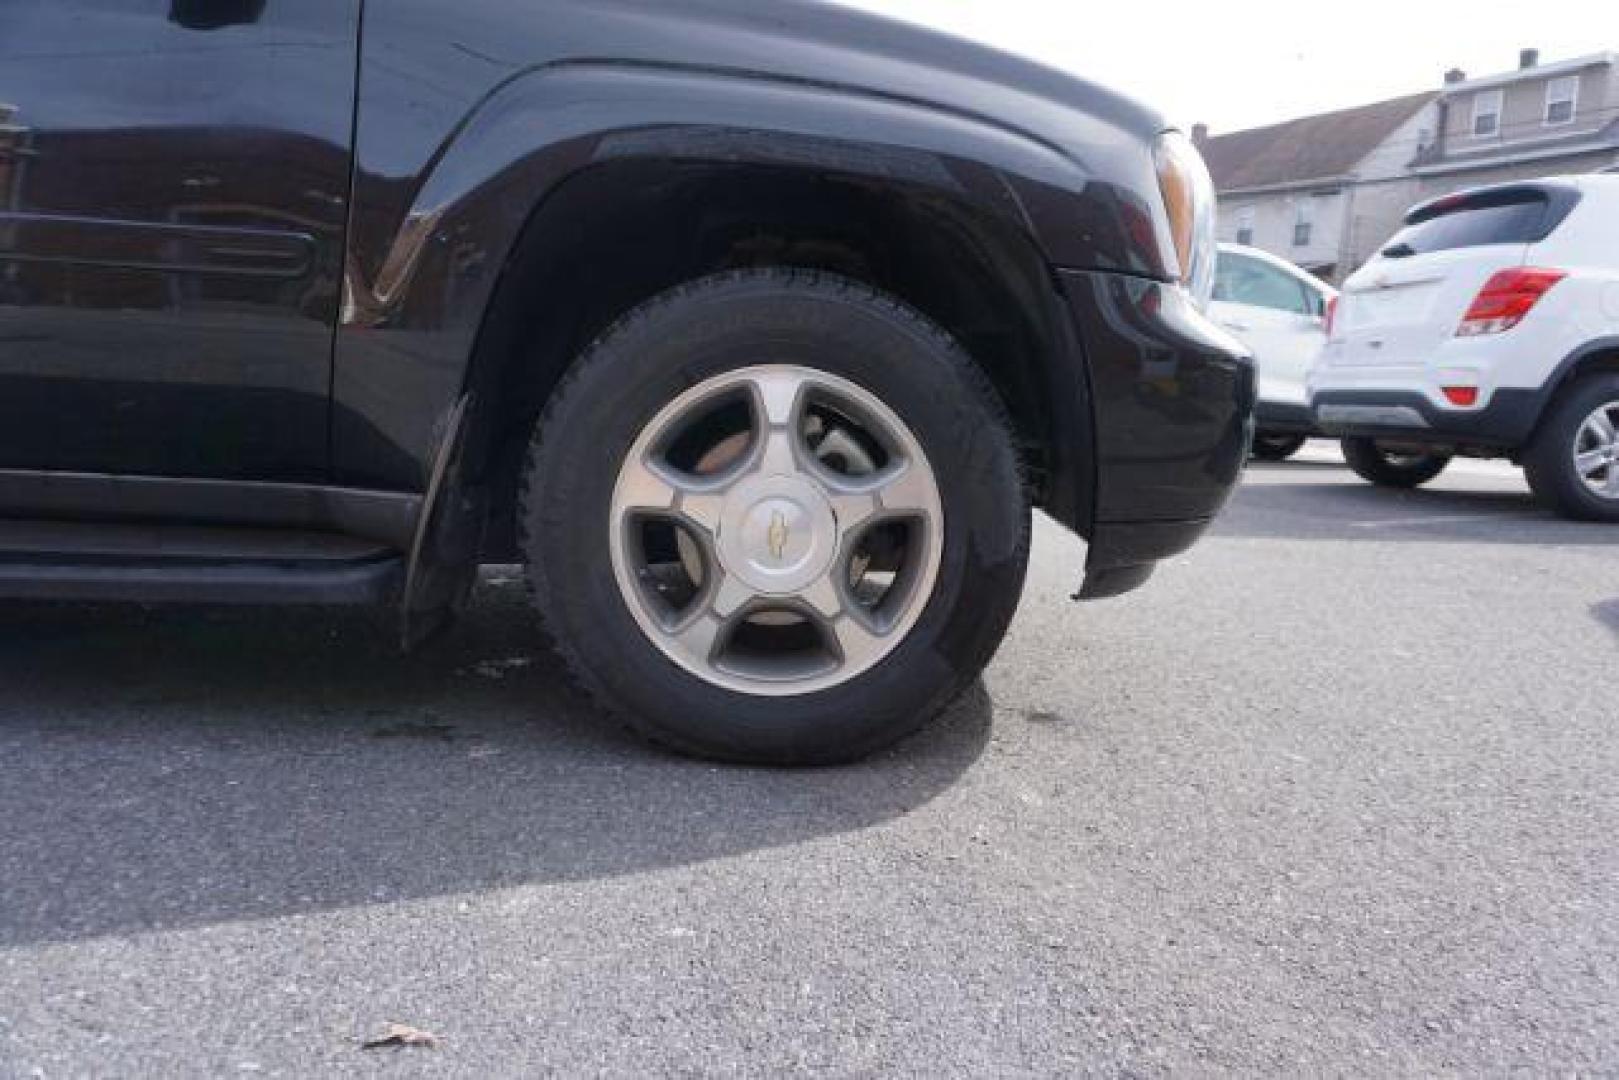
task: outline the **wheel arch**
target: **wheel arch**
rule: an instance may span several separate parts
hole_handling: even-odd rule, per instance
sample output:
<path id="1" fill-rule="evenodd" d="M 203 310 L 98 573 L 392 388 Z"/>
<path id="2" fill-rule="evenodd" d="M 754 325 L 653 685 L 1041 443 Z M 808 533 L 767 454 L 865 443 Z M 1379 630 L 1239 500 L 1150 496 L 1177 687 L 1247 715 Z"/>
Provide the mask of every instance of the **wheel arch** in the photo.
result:
<path id="1" fill-rule="evenodd" d="M 1611 372 L 1619 370 L 1619 336 L 1610 336 L 1588 343 L 1565 360 L 1560 366 L 1553 394 L 1559 392 L 1566 386 L 1588 374 L 1599 371 Z"/>
<path id="2" fill-rule="evenodd" d="M 1531 443 L 1540 430 L 1551 410 L 1563 393 L 1587 375 L 1599 372 L 1619 372 L 1619 336 L 1608 336 L 1590 341 L 1571 353 L 1561 361 L 1548 380 L 1538 403 L 1533 424 L 1524 445 Z"/>
<path id="3" fill-rule="evenodd" d="M 985 371 L 1008 410 L 1036 499 L 1079 521 L 1076 505 L 1090 499 L 1089 405 L 1083 361 L 1044 261 L 1028 239 L 970 206 L 911 184 L 847 174 L 728 160 L 631 159 L 581 170 L 534 211 L 496 292 L 467 373 L 467 390 L 482 405 L 469 433 L 468 467 L 490 487 L 494 545 L 509 535 L 504 525 L 529 432 L 557 383 L 580 353 L 618 318 L 663 291 L 714 272 L 771 266 L 822 271 L 847 277 L 897 297 L 946 329 Z M 551 300 L 544 311 L 533 307 L 534 295 Z"/>
<path id="4" fill-rule="evenodd" d="M 866 283 L 888 288 L 963 337 L 1005 389 L 1037 366 L 1044 381 L 1036 393 L 1008 391 L 1009 407 L 1039 435 L 1024 441 L 1036 447 L 1054 430 L 1078 451 L 1049 470 L 1073 475 L 1050 493 L 1052 509 L 1079 528 L 1089 524 L 1091 421 L 1083 357 L 1069 323 L 1052 268 L 1080 266 L 1154 274 L 1142 235 L 1152 224 L 1135 158 L 1097 136 L 1095 163 L 997 121 L 889 96 L 746 74 L 592 60 L 549 65 L 516 75 L 494 90 L 450 133 L 423 176 L 392 188 L 367 181 L 358 187 L 334 372 L 333 453 L 336 475 L 346 483 L 420 488 L 449 411 L 467 391 L 476 392 L 468 422 L 474 445 L 499 423 L 490 371 L 536 351 L 510 333 L 515 308 L 577 322 L 567 304 L 514 287 L 536 263 L 586 251 L 583 223 L 612 218 L 605 195 L 637 176 L 624 217 L 643 222 L 690 201 L 694 173 L 723 198 L 702 222 L 660 223 L 614 248 L 620 271 L 654 277 L 640 264 L 677 254 L 701 270 L 739 264 L 736 249 L 715 261 L 713 218 L 750 199 L 742 187 L 774 197 L 769 224 L 791 226 L 775 259 L 862 276 L 849 248 L 876 262 L 870 235 L 835 256 L 819 246 L 829 233 L 852 231 L 816 208 L 853 210 L 885 205 L 936 251 L 949 251 L 941 265 L 967 275 L 986 265 L 1016 269 L 989 277 L 1017 295 L 966 307 L 966 318 L 952 318 L 915 276 L 897 273 Z M 1039 347 L 995 348 L 985 310 L 1005 311 Z M 743 265 L 759 265 L 767 255 L 755 247 Z M 582 268 L 598 274 L 613 260 L 601 258 Z M 1024 399 L 1045 415 L 1030 420 Z"/>
<path id="5" fill-rule="evenodd" d="M 1155 276 L 1149 159 L 1097 137 L 1094 167 L 1034 136 L 987 119 L 882 95 L 758 76 L 631 63 L 569 62 L 522 72 L 495 88 L 451 133 L 404 201 L 384 184 L 357 184 L 333 377 L 332 446 L 335 479 L 348 484 L 420 490 L 442 450 L 449 418 L 467 401 L 453 475 L 442 488 L 457 493 L 453 509 L 424 504 L 436 539 L 419 554 L 421 580 L 451 580 L 468 558 L 497 561 L 514 555 L 517 476 L 528 429 L 565 367 L 610 321 L 660 290 L 710 271 L 777 264 L 847 274 L 910 303 L 959 339 L 1004 397 L 1029 468 L 1033 497 L 1058 519 L 1088 535 L 1093 523 L 1098 478 L 1089 372 L 1055 273 L 1057 267 L 1089 267 Z"/>

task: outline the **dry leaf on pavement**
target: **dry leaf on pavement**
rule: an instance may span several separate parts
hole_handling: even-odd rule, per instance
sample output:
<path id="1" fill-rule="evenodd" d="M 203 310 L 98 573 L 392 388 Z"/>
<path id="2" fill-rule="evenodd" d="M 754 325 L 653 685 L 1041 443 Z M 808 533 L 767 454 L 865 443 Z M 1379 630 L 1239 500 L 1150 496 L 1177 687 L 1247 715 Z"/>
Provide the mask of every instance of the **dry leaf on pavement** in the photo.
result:
<path id="1" fill-rule="evenodd" d="M 397 1023 L 390 1023 L 382 1036 L 362 1043 L 362 1049 L 372 1049 L 388 1047 L 437 1047 L 440 1042 L 439 1037 L 432 1033 L 406 1025 Z"/>

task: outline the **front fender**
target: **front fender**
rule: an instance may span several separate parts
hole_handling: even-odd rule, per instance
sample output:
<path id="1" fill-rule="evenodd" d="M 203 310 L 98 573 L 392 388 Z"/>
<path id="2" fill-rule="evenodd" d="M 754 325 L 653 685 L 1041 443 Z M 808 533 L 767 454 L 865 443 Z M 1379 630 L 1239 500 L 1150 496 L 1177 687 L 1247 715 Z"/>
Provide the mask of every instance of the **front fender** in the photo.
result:
<path id="1" fill-rule="evenodd" d="M 428 474 L 442 421 L 466 390 L 469 363 L 490 297 L 526 223 L 559 185 L 592 166 L 634 158 L 774 166 L 893 185 L 961 204 L 1028 239 L 1049 265 L 1161 276 L 1143 184 L 1150 183 L 1150 159 L 1131 137 L 1097 138 L 1089 156 L 982 117 L 888 96 L 787 80 L 640 62 L 568 61 L 536 66 L 502 80 L 454 126 L 411 176 L 384 175 L 400 169 L 365 126 L 398 119 L 361 110 L 360 159 L 334 375 L 334 463 L 339 480 L 420 491 Z"/>

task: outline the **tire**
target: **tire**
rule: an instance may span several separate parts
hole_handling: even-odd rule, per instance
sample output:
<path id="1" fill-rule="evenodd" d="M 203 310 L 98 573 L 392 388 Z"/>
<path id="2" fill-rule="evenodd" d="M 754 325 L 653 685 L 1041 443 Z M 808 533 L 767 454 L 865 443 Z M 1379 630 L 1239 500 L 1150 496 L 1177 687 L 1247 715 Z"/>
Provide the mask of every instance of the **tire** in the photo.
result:
<path id="1" fill-rule="evenodd" d="M 532 596 L 560 657 L 599 704 L 642 736 L 681 753 L 741 763 L 815 765 L 854 761 L 922 727 L 978 678 L 1004 637 L 1019 601 L 1027 565 L 1031 515 L 1005 409 L 980 370 L 945 332 L 902 303 L 851 281 L 811 272 L 773 269 L 734 272 L 699 280 L 653 299 L 615 324 L 570 368 L 537 423 L 520 495 L 519 519 Z M 651 573 L 653 546 L 638 517 L 621 506 L 658 446 L 657 476 L 668 476 L 679 439 L 656 434 L 672 409 L 710 410 L 691 429 L 701 432 L 723 409 L 708 403 L 706 388 L 734 379 L 751 392 L 776 371 L 804 380 L 793 399 L 793 425 L 764 425 L 743 441 L 770 449 L 781 432 L 793 432 L 795 456 L 806 452 L 799 423 L 809 395 L 823 391 L 855 395 L 848 414 L 884 415 L 908 447 L 901 476 L 930 469 L 936 497 L 919 521 L 902 525 L 901 564 L 891 587 L 906 579 L 909 551 L 929 552 L 927 573 L 911 573 L 904 629 L 864 671 L 834 644 L 824 650 L 837 670 L 766 683 L 783 663 L 750 681 L 702 658 L 750 633 L 764 639 L 776 631 L 752 623 L 799 616 L 767 611 L 716 635 L 708 652 L 683 651 L 685 638 L 666 630 L 695 606 L 704 620 L 718 619 L 706 598 L 759 571 L 767 556 L 727 554 L 726 543 L 764 534 L 752 525 L 764 505 L 730 493 L 709 502 L 689 493 L 668 502 L 682 515 L 718 503 L 712 533 L 679 518 L 647 526 L 675 532 L 682 567 L 691 546 L 703 583 L 689 585 L 699 598 L 665 618 L 663 590 L 636 591 Z M 791 532 L 773 510 L 767 540 L 777 562 L 792 545 L 817 545 L 815 524 Z M 839 532 L 827 579 L 836 581 L 852 540 Z M 757 655 L 737 648 L 737 665 L 775 663 L 763 645 Z M 769 394 L 749 398 L 746 424 L 756 425 Z M 799 644 L 831 634 L 814 624 L 809 632 L 781 630 Z M 727 465 L 754 483 L 766 469 Z M 827 477 L 830 466 L 818 459 L 803 476 Z"/>
<path id="2" fill-rule="evenodd" d="M 1389 451 L 1384 444 L 1368 438 L 1344 438 L 1341 442 L 1342 451 L 1348 465 L 1357 475 L 1378 486 L 1397 488 L 1415 488 L 1433 479 L 1443 472 L 1451 460 L 1450 455 L 1428 453 L 1402 454 Z"/>
<path id="3" fill-rule="evenodd" d="M 1261 434 L 1255 437 L 1252 449 L 1252 456 L 1257 460 L 1267 462 L 1283 462 L 1290 458 L 1302 448 L 1306 441 L 1304 436 Z"/>
<path id="4" fill-rule="evenodd" d="M 1613 523 L 1619 522 L 1619 461 L 1613 460 L 1619 451 L 1613 439 L 1586 426 L 1600 410 L 1605 414 L 1609 428 L 1619 424 L 1619 373 L 1601 373 L 1578 380 L 1558 395 L 1532 440 L 1523 460 L 1530 487 L 1541 504 L 1570 519 Z M 1607 455 L 1607 465 L 1593 464 L 1587 476 L 1577 465 L 1576 453 Z"/>

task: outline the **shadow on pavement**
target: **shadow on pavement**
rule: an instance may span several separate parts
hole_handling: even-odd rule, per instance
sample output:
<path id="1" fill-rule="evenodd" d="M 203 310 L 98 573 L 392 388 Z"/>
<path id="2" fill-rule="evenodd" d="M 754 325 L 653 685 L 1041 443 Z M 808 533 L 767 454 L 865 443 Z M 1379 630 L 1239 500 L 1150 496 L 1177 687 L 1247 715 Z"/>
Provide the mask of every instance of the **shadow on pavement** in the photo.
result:
<path id="1" fill-rule="evenodd" d="M 565 686 L 514 581 L 487 587 L 460 627 L 418 655 L 404 657 L 392 648 L 392 625 L 379 615 L 290 610 L 157 610 L 30 605 L 0 607 L 0 947 L 264 917 L 541 882 L 606 877 L 702 861 L 859 830 L 904 814 L 947 789 L 980 755 L 987 743 L 992 705 L 981 682 L 937 724 L 894 750 L 856 767 L 799 772 L 717 767 L 658 754 L 619 732 Z"/>
<path id="2" fill-rule="evenodd" d="M 1595 618 L 1619 637 L 1619 597 L 1611 600 L 1594 605 L 1592 611 Z"/>

